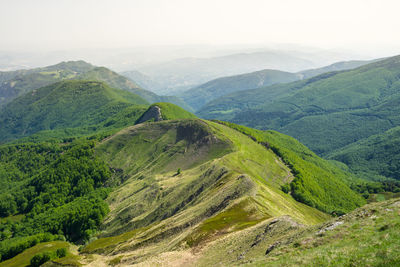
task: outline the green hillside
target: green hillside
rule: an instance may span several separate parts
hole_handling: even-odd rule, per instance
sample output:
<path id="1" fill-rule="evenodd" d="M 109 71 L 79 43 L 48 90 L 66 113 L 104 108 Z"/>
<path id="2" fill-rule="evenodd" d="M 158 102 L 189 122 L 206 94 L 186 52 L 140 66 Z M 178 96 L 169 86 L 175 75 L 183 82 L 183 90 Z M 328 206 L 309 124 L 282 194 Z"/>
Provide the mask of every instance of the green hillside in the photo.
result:
<path id="1" fill-rule="evenodd" d="M 179 96 L 195 110 L 199 109 L 209 102 L 222 96 L 238 91 L 257 88 L 277 83 L 284 83 L 298 80 L 300 76 L 294 73 L 285 72 L 277 70 L 261 70 L 263 71 L 252 72 L 252 73 L 219 78 L 206 83 L 179 94 Z"/>
<path id="2" fill-rule="evenodd" d="M 11 101 L 17 97 L 36 89 L 64 80 L 91 80 L 104 82 L 111 87 L 124 90 L 138 95 L 150 103 L 159 102 L 172 102 L 186 109 L 190 110 L 191 108 L 179 98 L 174 96 L 159 96 L 152 92 L 142 88 L 133 81 L 110 70 L 104 67 L 97 67 L 83 61 L 69 61 L 46 67 L 33 69 L 13 71 L 14 72 L 0 72 L 0 106 L 5 104 Z"/>
<path id="3" fill-rule="evenodd" d="M 197 118 L 195 115 L 187 111 L 176 105 L 169 103 L 165 103 L 161 102 L 159 103 L 155 103 L 150 106 L 141 116 L 137 121 L 136 123 L 141 123 L 149 121 L 153 122 L 156 121 L 168 120 L 185 119 L 190 119 Z"/>
<path id="4" fill-rule="evenodd" d="M 124 184 L 112 193 L 108 199 L 111 210 L 104 223 L 99 238 L 85 247 L 81 252 L 88 253 L 99 253 L 103 255 L 114 255 L 130 251 L 129 257 L 143 260 L 152 255 L 182 247 L 196 247 L 214 240 L 218 236 L 236 232 L 249 227 L 269 218 L 289 214 L 298 221 L 307 224 L 315 224 L 326 219 L 327 215 L 296 201 L 289 195 L 282 192 L 280 187 L 292 179 L 291 170 L 277 157 L 275 153 L 235 130 L 220 124 L 198 120 L 181 120 L 140 124 L 123 130 L 97 146 L 97 154 L 114 169 L 119 170 L 121 176 L 126 180 Z"/>
<path id="5" fill-rule="evenodd" d="M 338 62 L 324 67 L 313 69 L 306 70 L 298 72 L 299 73 L 296 74 L 301 75 L 302 79 L 307 79 L 324 73 L 336 71 L 340 71 L 354 69 L 362 66 L 368 64 L 379 61 L 384 59 L 376 59 L 374 60 L 355 60 Z"/>
<path id="6" fill-rule="evenodd" d="M 122 90 L 112 88 L 102 82 L 86 81 L 64 81 L 41 88 L 18 98 L 6 105 L 0 114 L 0 124 L 3 125 L 0 130 L 1 141 L 11 140 L 16 138 L 30 135 L 43 130 L 51 130 L 89 126 L 94 126 L 109 120 L 112 115 L 116 116 L 125 109 L 133 105 L 138 106 L 148 104 L 145 100 L 138 96 Z"/>
<path id="7" fill-rule="evenodd" d="M 1 73 L 0 92 L 0 106 L 11 101 L 15 98 L 33 90 L 43 87 L 62 80 L 71 79 L 75 78 L 81 74 L 94 68 L 94 66 L 83 61 L 70 61 L 68 62 L 62 62 L 58 64 L 42 68 L 37 68 L 35 69 L 6 72 Z"/>
<path id="8" fill-rule="evenodd" d="M 330 218 L 329 213 L 338 215 L 353 210 L 366 202 L 359 195 L 349 189 L 348 184 L 351 176 L 327 161 L 320 158 L 294 139 L 270 130 L 265 132 L 227 123 L 206 121 L 194 118 L 192 113 L 183 113 L 182 109 L 172 104 L 157 103 L 163 117 L 163 121 L 141 123 L 104 137 L 93 137 L 61 142 L 20 143 L 0 146 L 0 180 L 2 187 L 0 191 L 0 227 L 3 235 L 0 239 L 0 252 L 5 263 L 30 261 L 34 256 L 41 259 L 46 251 L 42 244 L 58 244 L 65 247 L 65 243 L 57 243 L 65 237 L 67 241 L 77 244 L 84 244 L 79 253 L 71 247 L 67 248 L 66 257 L 58 258 L 55 252 L 49 252 L 53 261 L 68 263 L 76 266 L 79 262 L 93 265 L 122 263 L 126 265 L 150 261 L 159 255 L 166 259 L 175 255 L 179 258 L 197 251 L 205 256 L 207 246 L 244 234 L 257 235 L 257 230 L 274 220 L 287 221 L 297 230 L 297 225 L 311 226 L 320 224 Z M 60 89 L 64 83 L 81 84 L 94 83 L 110 94 L 121 92 L 98 82 L 69 81 L 58 83 Z M 130 111 L 128 107 L 118 112 L 124 119 Z M 184 115 L 191 118 L 173 120 Z M 196 263 L 196 259 L 191 258 L 188 263 Z M 207 256 L 201 260 L 212 259 Z"/>
<path id="9" fill-rule="evenodd" d="M 317 153 L 322 155 L 334 150 L 375 134 L 381 133 L 400 124 L 399 109 L 400 94 L 398 89 L 400 85 L 400 55 L 363 66 L 354 70 L 326 73 L 306 80 L 285 84 L 275 85 L 263 88 L 238 92 L 211 102 L 201 109 L 198 113 L 200 117 L 221 119 L 261 129 L 273 129 L 293 136 Z"/>
<path id="10" fill-rule="evenodd" d="M 134 82 L 104 67 L 96 67 L 78 76 L 77 79 L 84 80 L 102 81 L 111 87 L 116 88 L 130 92 L 140 96 L 141 97 L 151 103 L 157 100 L 158 96 L 151 92 L 143 89 L 138 85 Z"/>
<path id="11" fill-rule="evenodd" d="M 209 102 L 223 96 L 239 91 L 258 88 L 281 83 L 286 83 L 305 79 L 328 72 L 353 69 L 382 59 L 376 59 L 378 60 L 364 61 L 350 61 L 338 62 L 325 67 L 307 70 L 294 73 L 268 69 L 239 75 L 219 78 L 208 82 L 193 88 L 178 95 L 180 97 L 195 110 L 198 110 Z"/>
<path id="12" fill-rule="evenodd" d="M 381 134 L 374 135 L 335 151 L 329 154 L 328 157 L 345 163 L 354 172 L 358 174 L 359 177 L 364 176 L 369 179 L 381 179 L 384 177 L 400 180 L 400 127 L 395 127 Z"/>
<path id="13" fill-rule="evenodd" d="M 210 266 L 214 265 L 223 266 L 311 266 L 315 267 L 320 266 L 400 266 L 400 258 L 397 252 L 400 247 L 400 232 L 398 226 L 400 222 L 400 199 L 394 199 L 389 201 L 370 204 L 343 216 L 316 226 L 306 227 L 295 222 L 289 217 L 284 217 L 268 220 L 253 227 L 224 239 L 219 240 L 211 246 L 205 248 L 197 253 L 197 257 L 190 257 L 184 253 L 178 254 L 191 263 L 184 266 Z M 173 262 L 178 256 L 164 254 L 146 261 L 149 264 Z"/>

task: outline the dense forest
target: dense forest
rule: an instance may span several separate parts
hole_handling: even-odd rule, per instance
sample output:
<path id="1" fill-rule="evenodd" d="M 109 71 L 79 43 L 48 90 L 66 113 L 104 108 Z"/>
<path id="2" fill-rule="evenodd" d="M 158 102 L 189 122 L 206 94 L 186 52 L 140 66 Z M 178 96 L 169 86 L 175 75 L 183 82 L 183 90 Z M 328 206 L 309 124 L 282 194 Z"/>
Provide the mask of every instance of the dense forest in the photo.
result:
<path id="1" fill-rule="evenodd" d="M 108 211 L 108 207 L 104 200 L 107 196 L 109 191 L 106 187 L 110 185 L 111 171 L 103 162 L 94 155 L 93 148 L 95 144 L 94 140 L 78 139 L 68 143 L 31 143 L 12 145 L 4 145 L 0 147 L 0 214 L 2 218 L 0 222 L 1 236 L 0 246 L 1 260 L 5 260 L 40 242 L 62 239 L 74 242 L 84 242 L 94 233 Z"/>

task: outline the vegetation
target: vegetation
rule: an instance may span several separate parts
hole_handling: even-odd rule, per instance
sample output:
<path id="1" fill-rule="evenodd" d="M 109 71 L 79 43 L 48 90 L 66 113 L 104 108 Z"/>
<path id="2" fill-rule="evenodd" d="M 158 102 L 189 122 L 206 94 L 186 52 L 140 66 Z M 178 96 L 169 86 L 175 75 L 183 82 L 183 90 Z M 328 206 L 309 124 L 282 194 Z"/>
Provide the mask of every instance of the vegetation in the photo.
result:
<path id="1" fill-rule="evenodd" d="M 269 220 L 254 227 L 249 231 L 243 231 L 224 239 L 220 239 L 211 246 L 199 253 L 194 265 L 199 266 L 209 266 L 217 262 L 222 266 L 231 265 L 254 266 L 398 266 L 400 262 L 400 256 L 396 252 L 399 248 L 400 232 L 398 227 L 400 223 L 399 211 L 400 203 L 399 199 L 393 199 L 389 201 L 369 204 L 343 216 L 313 227 L 306 227 L 294 223 L 290 218 L 284 217 Z"/>
<path id="2" fill-rule="evenodd" d="M 207 103 L 222 96 L 238 91 L 257 88 L 274 84 L 290 82 L 298 80 L 302 76 L 292 73 L 275 70 L 264 70 L 260 71 L 244 74 L 220 78 L 213 80 L 193 88 L 178 95 L 195 110 L 198 110 Z"/>
<path id="3" fill-rule="evenodd" d="M 385 178 L 400 180 L 400 127 L 395 127 L 381 134 L 375 135 L 339 149 L 329 154 L 329 158 L 344 162 L 349 168 L 353 172 L 359 176 L 369 180 L 381 180 Z"/>
<path id="4" fill-rule="evenodd" d="M 270 148 L 289 166 L 295 178 L 288 184 L 283 185 L 282 190 L 292 195 L 296 200 L 328 213 L 335 214 L 343 214 L 365 203 L 363 199 L 349 188 L 346 182 L 348 183 L 350 174 L 346 173 L 335 166 L 317 156 L 303 145 L 291 137 L 272 131 L 261 131 L 225 122 L 220 122 L 249 136 L 258 142 Z"/>
<path id="5" fill-rule="evenodd" d="M 35 245 L 14 257 L 14 258 L 1 262 L 0 261 L 0 266 L 14 267 L 27 266 L 39 266 L 49 260 L 55 260 L 58 258 L 69 258 L 71 254 L 69 250 L 71 245 L 67 242 L 63 241 L 52 241 L 48 242 L 45 242 Z M 75 264 L 71 266 L 76 266 Z"/>
<path id="6" fill-rule="evenodd" d="M 170 103 L 160 102 L 161 103 L 157 103 L 150 105 L 153 106 L 158 106 L 161 110 L 161 115 L 163 120 L 167 120 L 186 119 L 192 119 L 197 118 L 195 115 L 185 110 L 180 107 Z"/>
<path id="7" fill-rule="evenodd" d="M 105 84 L 100 82 L 84 81 L 64 81 L 36 90 L 31 94 L 27 94 L 14 100 L 5 107 L 0 114 L 0 124 L 5 126 L 0 129 L 1 140 L 2 142 L 36 133 L 40 131 L 49 130 L 92 126 L 93 128 L 85 130 L 93 132 L 97 130 L 96 125 L 104 123 L 113 124 L 109 120 L 115 114 L 114 120 L 121 116 L 120 112 L 125 112 L 128 107 L 144 105 L 147 102 L 138 96 L 125 91 L 111 88 Z"/>
<path id="8" fill-rule="evenodd" d="M 225 120 L 260 129 L 272 129 L 293 136 L 318 154 L 323 155 L 354 142 L 372 135 L 382 133 L 391 128 L 400 125 L 399 108 L 398 104 L 400 82 L 398 78 L 400 74 L 400 64 L 399 57 L 392 57 L 351 70 L 326 73 L 308 79 L 287 84 L 275 85 L 258 89 L 242 91 L 225 96 L 208 104 L 197 113 L 200 117 Z"/>
<path id="9" fill-rule="evenodd" d="M 0 181 L 3 186 L 0 191 L 0 198 L 1 216 L 5 217 L 16 214 L 25 215 L 19 220 L 13 221 L 5 219 L 0 222 L 1 235 L 0 240 L 0 246 L 1 260 L 9 259 L 28 248 L 42 242 L 66 238 L 70 241 L 88 240 L 95 231 L 108 211 L 108 207 L 104 200 L 108 194 L 108 190 L 103 188 L 107 185 L 111 185 L 111 172 L 104 162 L 96 157 L 93 150 L 95 142 L 87 140 L 78 140 L 68 144 L 50 143 L 9 145 L 0 147 L 1 151 L 0 170 L 5 170 L 0 175 Z"/>
<path id="10" fill-rule="evenodd" d="M 25 94 L 33 90 L 64 80 L 77 78 L 75 77 L 94 68 L 92 65 L 83 61 L 71 61 L 67 62 L 62 62 L 58 64 L 46 67 L 27 70 L 21 70 L 9 72 L 0 72 L 0 106 L 5 104 L 11 101 L 17 97 Z"/>

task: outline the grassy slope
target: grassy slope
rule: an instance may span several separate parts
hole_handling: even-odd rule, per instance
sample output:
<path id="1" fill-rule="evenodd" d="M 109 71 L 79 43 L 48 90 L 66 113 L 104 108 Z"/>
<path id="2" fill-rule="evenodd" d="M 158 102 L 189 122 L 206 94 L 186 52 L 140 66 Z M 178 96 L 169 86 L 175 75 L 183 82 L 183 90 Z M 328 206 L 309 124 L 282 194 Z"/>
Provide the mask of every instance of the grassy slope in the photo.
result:
<path id="1" fill-rule="evenodd" d="M 186 119 L 190 119 L 198 118 L 192 113 L 187 111 L 180 107 L 170 103 L 161 102 L 159 103 L 155 103 L 150 106 L 157 106 L 161 109 L 161 113 L 163 120 L 167 120 Z"/>
<path id="2" fill-rule="evenodd" d="M 377 179 L 382 178 L 382 176 L 400 180 L 400 155 L 399 151 L 400 145 L 400 127 L 395 127 L 381 134 L 375 135 L 352 144 L 333 152 L 329 154 L 329 158 L 341 161 L 348 165 L 351 170 L 360 176 L 364 176 L 368 179 Z"/>
<path id="3" fill-rule="evenodd" d="M 50 242 L 47 242 L 38 244 L 35 246 L 30 248 L 19 254 L 13 258 L 0 263 L 0 266 L 9 267 L 14 267 L 29 266 L 31 258 L 37 254 L 44 252 L 53 252 L 60 248 L 70 248 L 70 243 L 63 241 L 54 241 Z M 73 256 L 68 254 L 68 258 L 72 260 Z"/>
<path id="4" fill-rule="evenodd" d="M 138 106 L 148 103 L 138 96 L 125 91 L 111 88 L 105 84 L 100 82 L 82 81 L 64 81 L 45 87 L 41 88 L 14 100 L 5 107 L 0 115 L 1 124 L 6 126 L 0 129 L 2 141 L 25 136 L 35 133 L 39 131 L 48 130 L 96 125 L 106 121 L 110 116 L 117 115 L 125 109 L 134 105 Z"/>
<path id="5" fill-rule="evenodd" d="M 398 215 L 400 211 L 400 199 L 393 199 L 385 202 L 369 204 L 346 215 L 317 226 L 305 227 L 297 224 L 288 218 L 283 217 L 276 220 L 270 220 L 246 230 L 216 241 L 200 253 L 199 257 L 190 266 L 225 266 L 232 265 L 255 266 L 400 266 L 400 258 L 397 252 L 400 248 L 400 233 L 399 228 L 400 220 Z M 266 256 L 266 250 L 271 250 Z"/>
<path id="6" fill-rule="evenodd" d="M 223 125 L 199 120 L 183 120 L 140 124 L 122 131 L 104 142 L 97 147 L 98 154 L 104 159 L 127 180 L 123 185 L 109 196 L 111 212 L 104 224 L 103 231 L 99 239 L 92 242 L 82 251 L 86 253 L 121 254 L 125 263 L 132 263 L 132 259 L 141 260 L 164 251 L 175 250 L 181 247 L 197 247 L 221 236 L 244 229 L 270 218 L 290 214 L 296 221 L 306 224 L 315 224 L 325 220 L 328 216 L 295 200 L 280 190 L 280 186 L 293 178 L 289 170 L 274 153 L 241 133 Z M 122 254 L 129 251 L 129 256 Z"/>
<path id="7" fill-rule="evenodd" d="M 341 213 L 350 211 L 366 202 L 365 201 L 345 184 L 351 180 L 357 179 L 329 162 L 320 158 L 299 142 L 293 138 L 274 131 L 262 131 L 224 122 L 220 122 L 252 137 L 258 141 L 268 144 L 283 160 L 291 168 L 295 178 L 290 184 L 290 190 L 295 199 L 329 213 L 334 211 Z"/>
<path id="8" fill-rule="evenodd" d="M 262 129 L 274 129 L 293 136 L 319 154 L 323 154 L 374 134 L 381 133 L 395 126 L 400 124 L 398 103 L 400 96 L 398 92 L 400 71 L 400 57 L 394 57 L 366 65 L 356 69 L 347 71 L 326 73 L 303 81 L 251 90 L 229 95 L 211 103 L 199 111 L 199 115 L 206 118 L 216 118 L 230 121 Z"/>

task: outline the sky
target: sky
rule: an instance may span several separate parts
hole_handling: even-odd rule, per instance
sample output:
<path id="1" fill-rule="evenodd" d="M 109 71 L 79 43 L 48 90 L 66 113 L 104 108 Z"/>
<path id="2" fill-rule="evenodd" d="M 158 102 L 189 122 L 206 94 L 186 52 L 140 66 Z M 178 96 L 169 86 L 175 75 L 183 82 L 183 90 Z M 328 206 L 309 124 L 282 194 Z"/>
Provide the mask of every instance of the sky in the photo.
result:
<path id="1" fill-rule="evenodd" d="M 400 48 L 400 20 L 398 16 L 400 1 L 395 0 L 231 0 L 54 0 L 0 0 L 0 50 L 23 49 L 109 48 L 161 45 L 180 45 L 209 44 L 213 45 L 291 43 L 326 48 L 395 49 Z"/>

